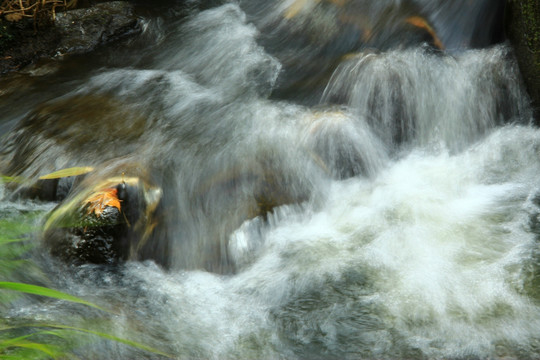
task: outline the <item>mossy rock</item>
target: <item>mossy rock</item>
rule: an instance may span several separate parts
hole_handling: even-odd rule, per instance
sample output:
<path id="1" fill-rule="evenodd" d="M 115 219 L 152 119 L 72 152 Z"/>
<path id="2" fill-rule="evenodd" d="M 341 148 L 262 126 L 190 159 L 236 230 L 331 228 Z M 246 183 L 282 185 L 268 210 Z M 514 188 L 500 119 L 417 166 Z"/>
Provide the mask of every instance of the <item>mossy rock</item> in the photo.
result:
<path id="1" fill-rule="evenodd" d="M 154 228 L 158 226 L 162 191 L 160 187 L 154 184 L 147 173 L 139 167 L 123 164 L 118 168 L 114 167 L 91 173 L 71 192 L 69 196 L 49 214 L 43 227 L 42 236 L 47 249 L 56 257 L 72 264 L 94 263 L 99 264 L 115 264 L 122 261 L 150 258 L 165 266 L 167 261 L 165 252 L 158 253 L 156 249 L 161 249 L 157 239 L 151 240 Z M 122 170 L 129 172 L 109 177 Z"/>

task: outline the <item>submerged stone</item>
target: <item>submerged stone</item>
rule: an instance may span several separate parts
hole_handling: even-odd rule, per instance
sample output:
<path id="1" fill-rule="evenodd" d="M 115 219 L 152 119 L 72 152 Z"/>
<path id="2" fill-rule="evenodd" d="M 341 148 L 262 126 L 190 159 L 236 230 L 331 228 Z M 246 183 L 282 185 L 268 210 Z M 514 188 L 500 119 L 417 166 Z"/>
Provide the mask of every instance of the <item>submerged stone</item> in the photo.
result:
<path id="1" fill-rule="evenodd" d="M 39 177 L 61 169 L 82 165 L 87 166 L 99 165 L 109 160 L 132 153 L 141 145 L 136 142 L 144 135 L 147 119 L 138 114 L 124 103 L 114 98 L 101 95 L 78 95 L 49 102 L 41 105 L 20 121 L 9 133 L 2 137 L 2 144 L 0 148 L 0 171 L 3 175 L 21 177 L 25 179 L 25 184 L 13 184 L 17 187 L 24 187 L 34 197 L 50 200 L 57 199 L 59 195 L 46 189 L 56 190 L 58 181 L 39 181 Z M 61 187 L 70 187 L 70 184 L 60 184 Z M 62 179 L 61 183 L 70 183 Z"/>

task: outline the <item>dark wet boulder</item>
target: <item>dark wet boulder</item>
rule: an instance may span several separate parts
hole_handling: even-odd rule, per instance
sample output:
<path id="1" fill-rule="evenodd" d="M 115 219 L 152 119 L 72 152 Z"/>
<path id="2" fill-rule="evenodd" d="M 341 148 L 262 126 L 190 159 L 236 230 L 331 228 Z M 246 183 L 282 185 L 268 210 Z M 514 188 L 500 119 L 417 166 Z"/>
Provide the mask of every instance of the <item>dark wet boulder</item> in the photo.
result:
<path id="1" fill-rule="evenodd" d="M 506 8 L 506 33 L 514 49 L 523 78 L 532 102 L 536 124 L 540 126 L 540 2 L 537 0 L 526 0 L 522 1 L 508 0 Z"/>
<path id="2" fill-rule="evenodd" d="M 98 4 L 92 7 L 85 9 L 70 10 L 57 15 L 54 25 L 57 31 L 60 35 L 60 42 L 55 50 L 61 54 L 70 53 L 84 53 L 89 52 L 99 46 L 129 35 L 138 33 L 141 30 L 139 18 L 135 15 L 132 5 L 124 1 L 112 1 Z"/>
<path id="3" fill-rule="evenodd" d="M 60 35 L 55 31 L 51 31 L 35 32 L 32 22 L 23 20 L 15 23 L 0 19 L 0 74 L 4 74 L 9 72 L 18 70 L 25 66 L 34 62 L 45 56 L 53 56 L 57 45 L 60 41 Z"/>
<path id="4" fill-rule="evenodd" d="M 106 173 L 91 174 L 61 203 L 49 214 L 43 227 L 42 235 L 45 246 L 56 257 L 68 263 L 75 264 L 93 263 L 98 264 L 113 264 L 127 260 L 139 260 L 150 257 L 163 265 L 166 261 L 164 255 L 156 252 L 160 247 L 156 241 L 150 241 L 154 229 L 158 224 L 158 210 L 162 195 L 161 189 L 143 178 L 124 175 L 102 179 Z M 131 169 L 140 175 L 144 172 Z"/>
<path id="5" fill-rule="evenodd" d="M 10 22 L 4 19 L 0 19 L 0 74 L 20 69 L 43 58 L 52 58 L 60 55 L 87 53 L 107 43 L 139 33 L 141 29 L 140 19 L 135 15 L 133 7 L 128 1 L 111 1 L 97 4 L 91 7 L 57 12 L 54 21 L 37 26 L 35 22 L 25 18 L 15 22 Z"/>
<path id="6" fill-rule="evenodd" d="M 262 166 L 252 165 L 217 173 L 199 186 L 186 202 L 179 201 L 180 194 L 162 178 L 156 178 L 143 169 L 152 167 L 148 164 L 139 166 L 129 161 L 113 161 L 109 164 L 89 173 L 72 188 L 69 195 L 48 215 L 43 227 L 42 236 L 45 247 L 53 256 L 67 263 L 77 265 L 89 263 L 114 265 L 126 261 L 151 260 L 167 268 L 180 265 L 171 262 L 175 256 L 184 256 L 188 258 L 180 267 L 197 268 L 220 273 L 233 273 L 236 265 L 230 261 L 228 251 L 229 235 L 245 221 L 258 217 L 263 221 L 279 206 L 290 204 L 298 204 L 309 199 L 310 195 L 308 186 L 280 171 L 279 167 L 265 162 Z M 202 228 L 195 229 L 183 228 L 181 224 L 198 224 Z"/>
<path id="7" fill-rule="evenodd" d="M 48 228 L 45 237 L 46 241 L 45 244 L 53 256 L 71 264 L 84 264 L 88 263 L 99 264 L 115 264 L 127 257 L 124 241 L 124 235 L 127 231 L 127 226 L 122 218 L 121 211 L 114 207 L 106 207 L 103 211 L 99 218 L 92 214 L 79 213 L 80 218 L 78 222 L 71 224 L 69 228 Z"/>
<path id="8" fill-rule="evenodd" d="M 78 95 L 70 97 L 58 99 L 39 106 L 25 117 L 7 134 L 1 138 L 0 153 L 0 173 L 7 176 L 24 178 L 24 183 L 15 183 L 11 185 L 21 189 L 31 187 L 30 196 L 47 200 L 56 200 L 57 182 L 61 182 L 60 186 L 70 186 L 70 180 L 39 181 L 40 177 L 65 168 L 98 165 L 115 158 L 128 155 L 136 151 L 142 145 L 138 142 L 143 136 L 148 124 L 148 120 L 124 103 L 114 98 L 101 95 Z M 53 193 L 45 191 L 40 195 L 39 190 L 42 186 L 50 188 Z"/>

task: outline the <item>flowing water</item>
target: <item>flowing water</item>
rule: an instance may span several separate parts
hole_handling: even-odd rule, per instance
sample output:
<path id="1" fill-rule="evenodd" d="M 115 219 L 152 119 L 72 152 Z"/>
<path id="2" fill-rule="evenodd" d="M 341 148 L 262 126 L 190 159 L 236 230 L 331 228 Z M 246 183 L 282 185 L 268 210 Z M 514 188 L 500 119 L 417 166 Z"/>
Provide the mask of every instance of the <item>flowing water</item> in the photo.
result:
<path id="1" fill-rule="evenodd" d="M 145 17 L 143 33 L 123 46 L 99 50 L 90 56 L 68 58 L 45 69 L 6 77 L 2 87 L 0 131 L 6 133 L 40 103 L 65 101 L 68 109 L 113 98 L 107 117 L 92 105 L 83 111 L 88 121 L 54 145 L 38 136 L 30 168 L 23 170 L 24 177 L 75 165 L 104 166 L 106 174 L 134 161 L 154 173 L 163 188 L 168 214 L 159 229 L 155 252 L 144 261 L 130 261 L 112 268 L 97 265 L 67 266 L 49 257 L 41 246 L 31 257 L 47 280 L 31 271 L 18 273 L 12 281 L 43 283 L 112 309 L 104 330 L 119 337 L 129 337 L 180 358 L 251 359 L 468 358 L 538 358 L 540 354 L 540 229 L 539 220 L 540 130 L 531 126 L 531 113 L 511 49 L 504 43 L 492 44 L 496 11 L 488 1 L 421 1 L 415 4 L 399 1 L 284 1 L 210 4 L 203 9 L 172 7 L 166 14 L 139 6 Z M 96 316 L 97 311 L 42 298 L 22 297 L 3 316 L 7 318 L 76 323 Z M 267 171 L 277 175 L 277 191 L 288 199 L 264 216 L 250 217 L 257 191 L 252 179 Z M 153 358 L 158 356 L 114 342 L 97 339 L 76 349 L 79 358 Z M 1 188 L 0 215 L 8 218 L 31 211 L 49 211 L 54 203 L 9 199 L 8 189 Z M 419 13 L 431 22 L 430 31 L 424 26 L 407 27 L 407 20 Z M 425 35 L 433 42 L 433 32 L 445 50 L 424 43 Z"/>

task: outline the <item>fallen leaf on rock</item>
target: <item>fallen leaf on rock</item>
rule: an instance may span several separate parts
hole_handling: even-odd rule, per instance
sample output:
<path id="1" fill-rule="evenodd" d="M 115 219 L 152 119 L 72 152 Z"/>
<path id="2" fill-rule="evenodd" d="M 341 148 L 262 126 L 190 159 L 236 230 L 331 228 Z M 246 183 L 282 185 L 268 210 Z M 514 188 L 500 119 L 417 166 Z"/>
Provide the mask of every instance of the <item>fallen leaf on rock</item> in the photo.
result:
<path id="1" fill-rule="evenodd" d="M 102 190 L 95 193 L 83 202 L 88 205 L 86 210 L 88 215 L 94 213 L 98 217 L 100 217 L 106 206 L 116 207 L 120 212 L 121 208 L 120 201 L 117 196 L 117 192 L 118 192 L 116 188 L 108 188 L 103 190 Z"/>

